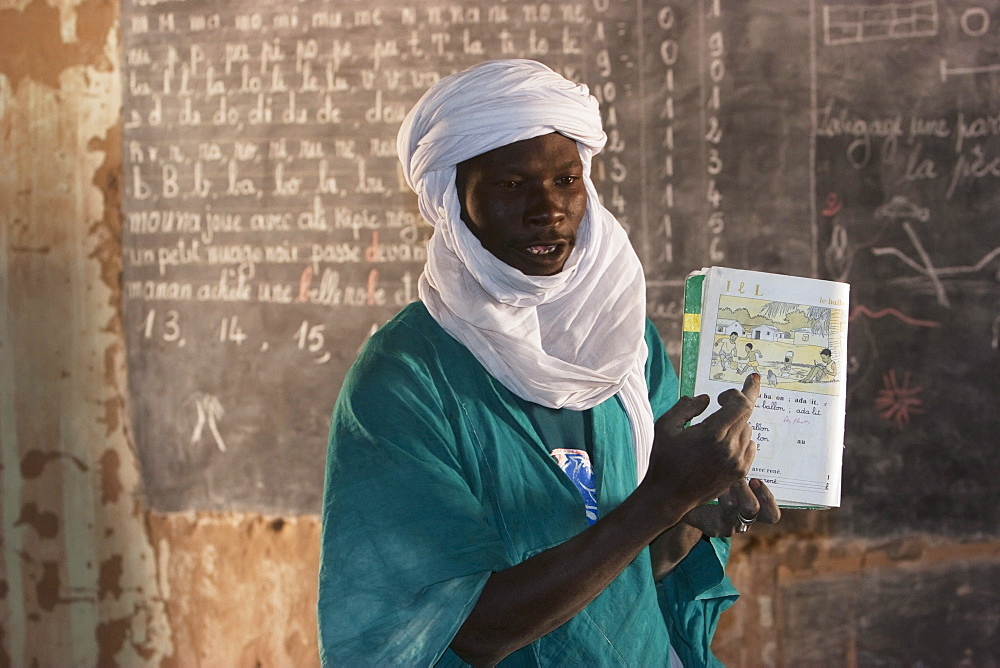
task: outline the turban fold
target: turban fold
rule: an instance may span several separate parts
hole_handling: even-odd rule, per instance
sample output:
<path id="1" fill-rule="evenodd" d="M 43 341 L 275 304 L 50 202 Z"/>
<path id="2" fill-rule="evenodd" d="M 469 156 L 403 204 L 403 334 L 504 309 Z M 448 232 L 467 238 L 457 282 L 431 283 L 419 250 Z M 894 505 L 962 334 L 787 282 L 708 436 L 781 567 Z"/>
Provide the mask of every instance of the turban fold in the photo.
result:
<path id="1" fill-rule="evenodd" d="M 420 185 L 425 176 L 432 178 L 458 163 L 509 143 L 556 131 L 577 141 L 588 149 L 584 162 L 589 166 L 591 154 L 601 151 L 606 142 L 597 101 L 584 85 L 571 82 L 540 63 L 528 60 L 487 62 L 441 80 L 428 91 L 405 119 L 398 136 L 397 147 L 407 184 L 420 195 L 424 189 Z"/>
<path id="2" fill-rule="evenodd" d="M 534 60 L 488 61 L 440 80 L 426 92 L 405 118 L 396 140 L 405 180 L 417 194 L 420 212 L 435 229 L 428 243 L 428 259 L 417 288 L 433 319 L 468 349 L 491 374 L 516 395 L 549 408 L 588 409 L 618 394 L 630 419 L 639 480 L 647 468 L 654 427 L 645 379 L 645 285 L 642 267 L 621 224 L 601 205 L 589 173 L 593 157 L 605 144 L 598 103 L 585 86 L 570 81 Z M 496 148 L 556 131 L 576 141 L 582 162 L 588 209 L 577 233 L 577 243 L 561 272 L 551 276 L 528 276 L 487 252 L 461 219 L 455 180 L 456 164 Z"/>

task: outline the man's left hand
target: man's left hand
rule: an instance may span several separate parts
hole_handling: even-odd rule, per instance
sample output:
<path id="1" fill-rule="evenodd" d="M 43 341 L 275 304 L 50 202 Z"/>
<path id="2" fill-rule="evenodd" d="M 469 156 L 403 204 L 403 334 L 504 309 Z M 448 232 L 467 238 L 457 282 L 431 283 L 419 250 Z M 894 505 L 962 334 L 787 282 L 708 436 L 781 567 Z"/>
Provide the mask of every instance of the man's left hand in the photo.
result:
<path id="1" fill-rule="evenodd" d="M 712 537 L 731 536 L 745 526 L 750 527 L 744 520 L 758 521 L 773 525 L 780 520 L 781 512 L 771 492 L 761 480 L 753 478 L 748 483 L 746 479 L 741 479 L 720 496 L 717 503 L 700 506 L 690 511 L 683 517 L 682 522 L 699 529 L 704 535 Z"/>

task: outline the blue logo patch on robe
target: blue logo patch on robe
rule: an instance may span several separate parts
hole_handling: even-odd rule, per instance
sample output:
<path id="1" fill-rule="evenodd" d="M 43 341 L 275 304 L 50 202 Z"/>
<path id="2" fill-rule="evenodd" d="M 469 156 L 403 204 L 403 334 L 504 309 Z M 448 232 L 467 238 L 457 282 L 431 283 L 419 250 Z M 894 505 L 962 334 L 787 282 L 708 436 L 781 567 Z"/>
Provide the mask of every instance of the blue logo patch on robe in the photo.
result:
<path id="1" fill-rule="evenodd" d="M 586 516 L 589 524 L 595 523 L 598 517 L 598 510 L 593 470 L 589 455 L 585 450 L 559 448 L 552 451 L 551 455 L 555 460 L 557 464 L 568 476 L 580 492 L 584 502 Z"/>

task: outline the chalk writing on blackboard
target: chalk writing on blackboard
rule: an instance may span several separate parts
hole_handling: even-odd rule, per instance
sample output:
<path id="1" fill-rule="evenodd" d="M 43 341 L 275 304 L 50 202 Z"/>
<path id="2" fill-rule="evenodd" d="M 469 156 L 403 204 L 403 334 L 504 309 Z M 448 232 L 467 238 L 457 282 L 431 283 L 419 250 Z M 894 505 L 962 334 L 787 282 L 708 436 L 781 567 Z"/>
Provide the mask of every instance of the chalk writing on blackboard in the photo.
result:
<path id="1" fill-rule="evenodd" d="M 345 372 L 369 334 L 414 298 L 429 235 L 397 166 L 394 138 L 399 122 L 420 94 L 441 77 L 488 58 L 533 57 L 589 87 L 600 102 L 608 145 L 594 160 L 593 175 L 603 202 L 626 227 L 647 273 L 647 310 L 675 359 L 680 346 L 681 284 L 688 271 L 712 264 L 828 278 L 852 283 L 844 515 L 854 530 L 876 533 L 948 517 L 947 492 L 892 462 L 967 471 L 961 503 L 1000 509 L 979 461 L 997 428 L 1000 332 L 1000 187 L 999 8 L 995 1 L 911 0 L 891 3 L 764 0 L 642 3 L 626 1 L 416 3 L 392 0 L 374 5 L 318 0 L 281 4 L 130 0 L 122 5 L 124 118 L 123 297 L 134 431 L 150 504 L 157 509 L 217 508 L 297 512 L 318 510 L 329 413 Z M 905 515 L 919 505 L 884 502 L 887 489 L 916 498 L 938 494 L 934 514 Z M 956 500 L 948 530 L 975 531 L 994 526 L 997 516 L 962 517 Z M 851 515 L 855 498 L 866 514 Z"/>
<path id="2" fill-rule="evenodd" d="M 600 101 L 609 138 L 606 151 L 594 162 L 594 177 L 606 202 L 628 226 L 642 227 L 637 159 L 630 157 L 643 135 L 631 109 L 638 95 L 635 6 L 614 7 L 605 1 L 482 5 L 474 2 L 424 5 L 392 1 L 372 8 L 307 0 L 291 6 L 233 5 L 214 0 L 127 3 L 124 10 L 125 155 L 123 289 L 130 342 L 130 379 L 136 390 L 136 434 L 149 477 L 146 489 L 154 505 L 167 509 L 218 502 L 220 488 L 229 488 L 232 503 L 260 507 L 315 508 L 320 493 L 323 434 L 343 374 L 368 335 L 414 299 L 431 229 L 420 216 L 397 163 L 394 136 L 408 108 L 438 79 L 489 57 L 539 57 L 571 79 L 590 82 Z M 300 447 L 309 432 L 308 456 L 291 458 L 292 471 L 263 465 L 265 458 Z M 269 482 L 242 486 L 240 476 Z"/>

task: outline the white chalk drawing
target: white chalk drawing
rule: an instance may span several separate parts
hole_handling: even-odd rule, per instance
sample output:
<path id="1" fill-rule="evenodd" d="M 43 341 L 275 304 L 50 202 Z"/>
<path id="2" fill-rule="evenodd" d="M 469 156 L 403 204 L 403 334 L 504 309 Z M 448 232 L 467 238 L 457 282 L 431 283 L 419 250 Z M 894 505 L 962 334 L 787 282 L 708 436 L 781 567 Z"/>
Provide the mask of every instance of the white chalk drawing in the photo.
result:
<path id="1" fill-rule="evenodd" d="M 829 245 L 824 254 L 824 258 L 827 269 L 836 281 L 846 281 L 853 263 L 853 255 L 850 249 L 847 229 L 839 223 L 834 222 Z"/>
<path id="2" fill-rule="evenodd" d="M 927 209 L 918 207 L 903 197 L 896 196 L 890 202 L 876 210 L 875 216 L 879 218 L 903 219 L 902 226 L 917 254 L 919 261 L 915 260 L 896 247 L 880 247 L 872 248 L 872 253 L 876 256 L 894 256 L 918 273 L 924 275 L 931 281 L 939 304 L 950 308 L 950 302 L 941 279 L 981 271 L 989 263 L 1000 255 L 1000 247 L 995 248 L 983 256 L 978 262 L 968 266 L 935 267 L 916 231 L 907 219 L 929 220 Z"/>
<path id="3" fill-rule="evenodd" d="M 906 233 L 917 254 L 919 261 L 915 260 L 896 247 L 876 247 L 871 250 L 875 256 L 895 256 L 913 270 L 925 276 L 931 281 L 939 304 L 950 308 L 950 301 L 941 279 L 981 271 L 987 264 L 1000 255 L 1000 247 L 994 249 L 983 256 L 979 261 L 972 265 L 940 268 L 934 266 L 929 255 L 915 230 L 909 221 L 916 220 L 927 222 L 930 218 L 928 209 L 918 206 L 902 196 L 894 196 L 888 203 L 875 210 L 875 217 L 902 220 L 901 226 Z"/>
<path id="4" fill-rule="evenodd" d="M 983 7 L 970 7 L 965 9 L 959 19 L 959 25 L 964 34 L 970 37 L 981 37 L 990 32 L 991 20 L 989 13 Z M 942 82 L 946 82 L 949 76 L 956 75 L 972 75 L 996 72 L 1000 72 L 1000 63 L 991 65 L 983 65 L 967 67 L 949 67 L 947 59 L 941 58 L 940 63 L 940 77 Z"/>
<path id="5" fill-rule="evenodd" d="M 876 209 L 875 214 L 876 218 L 905 219 L 915 219 L 925 222 L 929 220 L 930 216 L 929 208 L 924 207 L 920 207 L 913 203 L 907 197 L 898 195 L 892 197 L 890 201 Z"/>
<path id="6" fill-rule="evenodd" d="M 956 75 L 971 75 L 987 73 L 1000 73 L 1000 64 L 965 67 L 949 67 L 946 59 L 942 58 L 940 61 L 940 77 L 942 82 L 946 82 L 949 76 Z"/>
<path id="7" fill-rule="evenodd" d="M 873 254 L 877 256 L 889 254 L 900 257 L 906 264 L 929 278 L 933 285 L 939 304 L 950 308 L 950 301 L 940 279 L 940 274 L 933 265 L 929 255 L 909 222 L 904 221 L 902 225 L 923 264 L 922 266 L 904 254 L 898 249 L 891 247 L 872 248 Z"/>
<path id="8" fill-rule="evenodd" d="M 977 272 L 982 270 L 994 259 L 1000 257 L 1000 246 L 988 252 L 978 261 L 975 264 L 963 266 L 943 267 L 933 269 L 938 277 L 942 277 L 949 278 L 963 274 L 968 274 Z M 921 273 L 924 273 L 925 268 L 921 266 L 903 253 L 898 249 L 891 247 L 873 248 L 873 251 L 877 255 L 893 255 L 900 258 L 904 263 Z"/>
<path id="9" fill-rule="evenodd" d="M 215 441 L 216 445 L 221 452 L 226 452 L 226 446 L 218 427 L 217 420 L 223 416 L 225 411 L 219 399 L 213 395 L 207 394 L 198 394 L 193 397 L 197 412 L 197 421 L 191 437 L 191 445 L 195 445 L 201 440 L 204 428 L 207 426 Z"/>
<path id="10" fill-rule="evenodd" d="M 846 5 L 828 5 L 823 7 L 823 34 L 825 44 L 830 46 L 887 40 L 894 40 L 920 37 L 937 36 L 939 27 L 939 15 L 936 0 L 916 0 L 912 2 L 881 3 L 874 6 Z"/>
<path id="11" fill-rule="evenodd" d="M 875 218 L 903 219 L 902 225 L 923 264 L 922 266 L 904 254 L 898 249 L 891 247 L 873 248 L 873 255 L 879 256 L 892 254 L 899 257 L 909 266 L 928 277 L 932 281 L 939 304 L 950 308 L 950 302 L 929 256 L 915 231 L 906 219 L 917 219 L 926 222 L 929 218 L 929 211 L 925 208 L 919 207 L 903 196 L 894 196 L 888 203 L 878 208 L 875 213 Z"/>
<path id="12" fill-rule="evenodd" d="M 978 37 L 986 34 L 989 30 L 991 21 L 989 13 L 984 7 L 969 7 L 964 10 L 959 20 L 959 24 L 963 32 L 970 37 Z"/>

